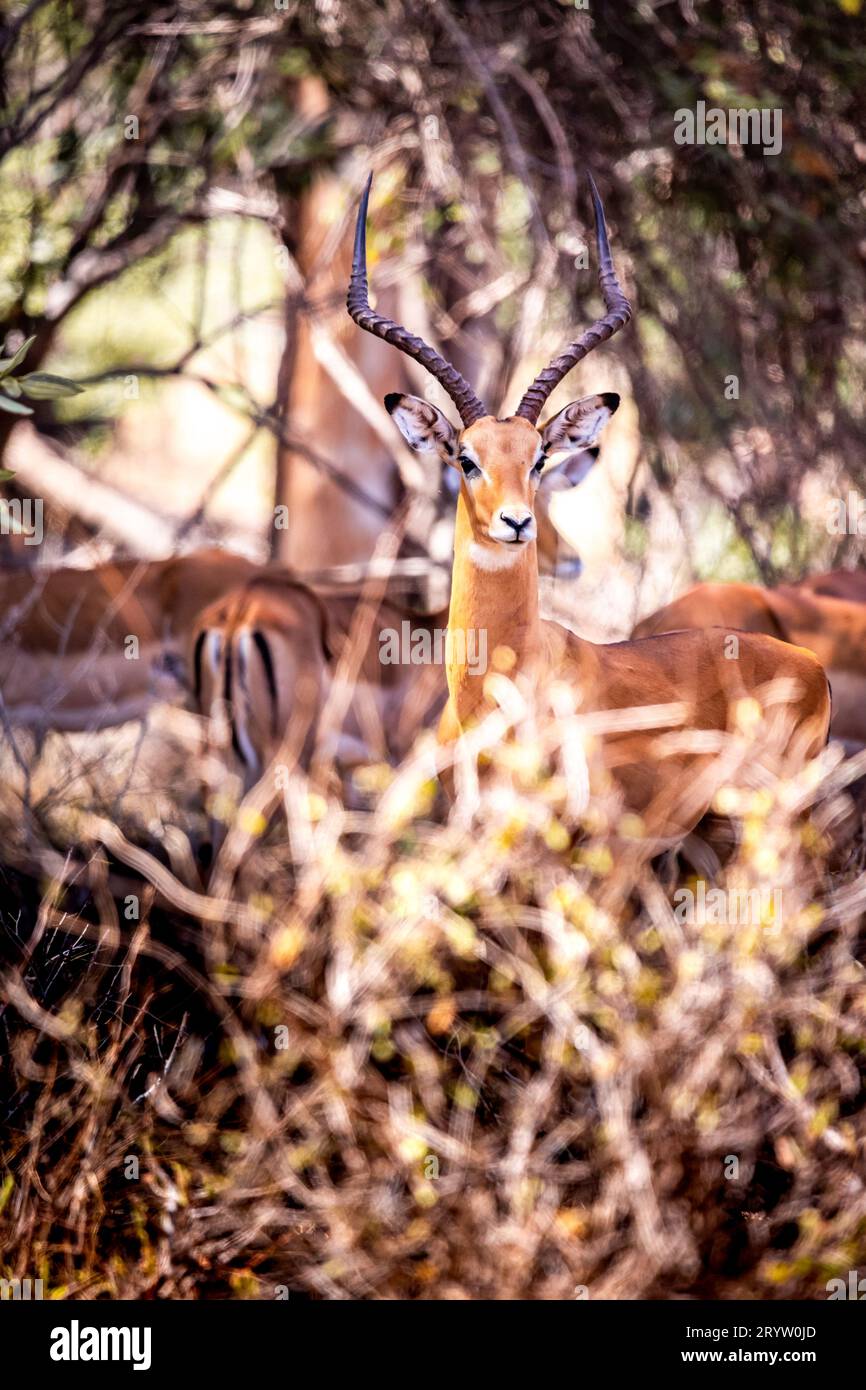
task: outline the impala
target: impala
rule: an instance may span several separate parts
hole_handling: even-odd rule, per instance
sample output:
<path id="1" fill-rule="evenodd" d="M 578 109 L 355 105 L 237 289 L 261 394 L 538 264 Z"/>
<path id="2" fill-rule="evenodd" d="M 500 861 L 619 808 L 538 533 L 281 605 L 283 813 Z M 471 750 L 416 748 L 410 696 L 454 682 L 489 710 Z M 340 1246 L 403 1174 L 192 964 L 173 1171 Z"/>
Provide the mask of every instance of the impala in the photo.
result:
<path id="1" fill-rule="evenodd" d="M 342 588 L 328 583 L 327 572 L 302 577 L 276 567 L 250 573 L 237 588 L 223 594 L 199 614 L 190 634 L 189 661 L 196 706 L 210 720 L 210 746 L 230 748 L 240 765 L 245 786 L 261 772 L 290 729 L 296 730 L 299 761 L 308 762 L 315 738 L 320 710 L 360 601 L 369 566 L 339 566 L 348 579 Z M 413 639 L 445 634 L 448 610 L 425 615 L 393 598 L 389 585 L 388 596 L 379 602 L 375 621 L 357 673 L 360 692 L 352 696 L 348 722 L 340 732 L 335 751 L 342 766 L 379 754 L 397 762 L 408 749 L 415 734 L 438 713 L 445 695 L 437 701 L 435 676 L 429 671 L 425 676 L 409 662 L 382 662 L 377 646 L 384 630 L 399 632 L 408 624 Z M 560 559 L 560 537 L 549 515 L 549 503 L 558 490 L 577 486 L 596 463 L 597 448 L 577 449 L 561 468 L 542 481 L 537 501 L 539 528 L 537 546 L 542 572 L 552 577 L 575 573 L 580 563 L 576 556 Z M 371 718 L 363 735 L 358 727 L 359 711 L 366 705 Z"/>
<path id="2" fill-rule="evenodd" d="M 142 718 L 155 703 L 179 692 L 181 663 L 188 634 L 200 609 L 253 572 L 254 564 L 240 556 L 213 549 L 162 561 L 126 560 L 104 564 L 88 571 L 70 568 L 40 571 L 13 571 L 0 576 L 0 689 L 5 713 L 12 723 L 42 730 L 88 731 Z"/>
<path id="3" fill-rule="evenodd" d="M 289 724 L 296 705 L 301 718 L 307 686 L 322 691 L 329 685 L 335 655 L 342 647 L 371 566 L 362 564 L 344 585 L 332 580 L 327 570 L 313 576 L 322 593 L 281 569 L 264 570 L 242 556 L 213 549 L 162 561 L 120 560 L 83 571 L 72 567 L 0 574 L 0 693 L 4 713 L 13 725 L 71 732 L 94 731 L 143 717 L 158 701 L 183 699 L 194 683 L 198 706 L 209 711 L 217 692 L 237 707 L 237 723 L 231 727 L 231 744 L 246 770 L 259 770 Z M 391 735 L 391 748 L 407 746 L 412 711 L 388 696 L 401 684 L 401 669 L 373 668 L 371 652 L 361 674 L 362 684 L 378 687 L 376 699 Z M 417 616 L 390 596 L 383 603 L 379 626 L 407 622 L 425 631 L 445 615 Z M 415 579 L 398 568 L 389 578 L 389 591 Z M 321 614 L 330 637 L 325 641 L 316 625 Z M 341 748 L 348 753 L 352 741 L 346 733 Z M 219 693 L 212 684 L 219 667 Z M 253 643 L 247 654 L 246 633 Z"/>
<path id="4" fill-rule="evenodd" d="M 261 570 L 245 558 L 210 548 L 171 560 L 116 560 L 88 570 L 68 567 L 0 572 L 0 693 L 11 722 L 38 730 L 93 731 L 143 717 L 157 701 L 182 697 L 188 685 L 186 660 L 198 614 Z M 304 352 L 298 351 L 292 390 L 296 428 L 315 442 L 315 456 L 339 459 L 352 483 L 379 505 L 372 508 L 337 486 L 313 464 L 296 458 L 288 472 L 290 512 L 300 520 L 290 532 L 303 579 L 315 589 L 339 580 L 346 596 L 357 596 L 370 572 L 369 553 L 400 492 L 385 448 L 344 401 L 337 409 L 305 328 Z M 580 561 L 561 538 L 549 513 L 555 493 L 578 482 L 595 463 L 595 452 L 587 451 L 545 480 L 538 502 L 540 568 L 546 576 L 564 578 L 579 573 Z M 388 363 L 388 349 L 377 343 L 373 354 L 360 352 L 356 334 L 344 347 L 351 361 L 376 381 Z M 404 583 L 410 597 L 429 578 L 431 567 L 422 558 L 397 564 L 388 592 Z M 453 528 L 453 495 L 443 488 L 432 503 L 432 529 Z M 302 219 L 301 241 L 310 265 L 317 221 L 311 215 Z M 274 585 L 269 598 L 269 613 L 278 610 L 282 591 Z M 289 709 L 290 687 L 279 694 L 280 710 Z M 219 624 L 224 618 L 214 610 L 208 622 Z M 266 697 L 255 685 L 249 698 Z M 401 578 L 400 567 L 417 569 Z"/>
<path id="5" fill-rule="evenodd" d="M 781 586 L 775 590 L 744 584 L 700 583 L 662 609 L 642 620 L 635 628 L 632 636 L 639 638 L 686 629 L 715 627 L 731 633 L 764 633 L 815 653 L 826 670 L 832 691 L 831 734 L 848 743 L 866 744 L 866 604 L 843 597 L 826 596 L 829 589 L 841 594 L 857 594 L 859 575 L 841 571 L 793 586 Z"/>
<path id="6" fill-rule="evenodd" d="M 866 603 L 866 571 L 857 570 L 838 569 L 827 573 L 809 577 L 798 582 L 794 587 L 823 596 L 843 599 L 855 602 Z"/>
<path id="7" fill-rule="evenodd" d="M 742 695 L 759 696 L 782 676 L 788 689 L 792 742 L 802 760 L 814 755 L 826 742 L 830 712 L 828 682 L 815 656 L 765 636 L 743 636 L 737 664 L 724 659 L 721 633 L 684 632 L 645 641 L 596 646 L 554 622 L 542 620 L 539 614 L 536 497 L 542 474 L 573 452 L 591 447 L 620 401 L 613 393 L 594 395 L 565 406 L 540 429 L 536 426 L 543 405 L 556 386 L 579 361 L 628 322 L 632 310 L 616 279 L 601 200 L 590 178 L 604 314 L 535 378 L 512 417 L 492 417 L 464 378 L 436 350 L 369 306 L 366 258 L 366 221 L 371 175 L 360 202 L 347 307 L 359 327 L 382 338 L 424 366 L 445 389 L 462 418 L 458 430 L 436 406 L 411 395 L 390 395 L 385 404 L 410 447 L 455 467 L 460 473 L 449 623 L 449 630 L 487 629 L 489 649 L 508 648 L 514 656 L 513 675 L 531 688 L 556 678 L 572 685 L 583 712 L 616 711 L 686 702 L 690 730 L 723 733 L 732 726 L 731 705 Z M 603 736 L 602 761 L 621 787 L 627 807 L 642 816 L 646 844 L 672 843 L 691 830 L 713 801 L 712 754 L 682 750 L 665 757 L 658 727 Z M 441 743 L 452 743 L 490 706 L 484 678 L 452 656 L 447 669 L 448 700 L 438 729 Z"/>
<path id="8" fill-rule="evenodd" d="M 308 767 L 315 746 L 322 711 L 346 652 L 364 597 L 355 592 L 316 592 L 287 571 L 276 569 L 259 573 L 200 613 L 192 638 L 191 663 L 197 707 L 209 721 L 211 746 L 230 746 L 240 767 L 245 790 L 259 777 L 278 749 L 286 749 L 290 761 Z M 442 680 L 431 666 L 383 660 L 382 635 L 408 626 L 414 637 L 429 635 L 444 627 L 448 614 L 420 615 L 389 598 L 370 600 L 372 618 L 358 640 L 356 660 L 348 671 L 347 707 L 331 733 L 330 751 L 342 769 L 379 757 L 397 761 L 407 750 L 418 729 L 439 715 L 443 701 Z"/>

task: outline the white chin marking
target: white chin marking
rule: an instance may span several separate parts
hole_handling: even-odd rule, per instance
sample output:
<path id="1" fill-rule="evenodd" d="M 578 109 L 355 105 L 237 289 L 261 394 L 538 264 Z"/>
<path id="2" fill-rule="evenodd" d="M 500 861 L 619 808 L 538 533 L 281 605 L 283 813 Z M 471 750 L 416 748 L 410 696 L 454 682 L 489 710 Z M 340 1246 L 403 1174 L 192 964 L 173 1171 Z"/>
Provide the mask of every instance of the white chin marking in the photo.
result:
<path id="1" fill-rule="evenodd" d="M 480 545 L 478 542 L 472 542 L 469 549 L 469 555 L 472 562 L 480 568 L 490 571 L 502 570 L 510 567 L 519 557 L 526 547 L 522 543 L 496 544 L 495 549 Z"/>

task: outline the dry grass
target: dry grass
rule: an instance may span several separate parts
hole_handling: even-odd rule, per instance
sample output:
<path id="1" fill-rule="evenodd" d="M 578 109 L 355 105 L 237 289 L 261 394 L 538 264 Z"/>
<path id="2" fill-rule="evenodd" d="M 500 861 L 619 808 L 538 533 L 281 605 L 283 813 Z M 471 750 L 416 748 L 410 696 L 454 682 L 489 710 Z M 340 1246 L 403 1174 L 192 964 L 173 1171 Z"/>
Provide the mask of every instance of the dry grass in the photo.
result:
<path id="1" fill-rule="evenodd" d="M 112 820 L 108 772 L 49 813 L 26 819 L 9 780 L 4 793 L 3 1050 L 0 1244 L 4 1276 L 42 1277 L 55 1296 L 415 1298 L 826 1297 L 826 1280 L 866 1262 L 863 909 L 866 898 L 866 841 L 843 784 L 856 770 L 831 752 L 801 776 L 748 786 L 754 763 L 743 745 L 725 798 L 739 841 L 718 882 L 726 888 L 780 890 L 783 917 L 690 924 L 671 905 L 693 871 L 671 855 L 643 868 L 625 852 L 614 798 L 580 802 L 580 723 L 537 721 L 516 746 L 492 730 L 485 774 L 446 814 L 423 750 L 396 774 L 376 767 L 361 774 L 360 811 L 320 797 L 291 777 L 272 828 L 248 805 L 204 894 L 189 843 L 202 828 L 181 808 L 169 830 L 164 798 L 125 802 Z"/>

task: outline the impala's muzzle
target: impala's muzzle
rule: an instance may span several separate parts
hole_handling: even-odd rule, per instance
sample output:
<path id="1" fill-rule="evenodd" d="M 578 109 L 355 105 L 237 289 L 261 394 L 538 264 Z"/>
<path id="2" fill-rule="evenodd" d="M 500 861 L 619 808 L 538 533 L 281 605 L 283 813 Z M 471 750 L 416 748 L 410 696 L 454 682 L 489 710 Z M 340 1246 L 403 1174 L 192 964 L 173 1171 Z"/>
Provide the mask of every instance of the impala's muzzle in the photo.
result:
<path id="1" fill-rule="evenodd" d="M 488 529 L 488 534 L 491 539 L 501 544 L 524 544 L 536 539 L 537 530 L 534 516 L 528 507 L 514 506 L 499 511 L 496 517 Z"/>

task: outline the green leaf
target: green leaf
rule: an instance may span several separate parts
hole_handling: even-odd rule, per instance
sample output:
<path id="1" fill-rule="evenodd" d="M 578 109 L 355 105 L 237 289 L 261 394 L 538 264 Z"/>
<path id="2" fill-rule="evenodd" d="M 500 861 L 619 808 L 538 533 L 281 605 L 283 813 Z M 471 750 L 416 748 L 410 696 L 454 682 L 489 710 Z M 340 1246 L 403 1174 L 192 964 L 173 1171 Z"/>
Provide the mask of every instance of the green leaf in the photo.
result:
<path id="1" fill-rule="evenodd" d="M 15 476 L 15 472 L 12 470 L 0 468 L 0 482 L 7 481 Z"/>
<path id="2" fill-rule="evenodd" d="M 33 415 L 32 409 L 21 402 L 12 399 L 4 394 L 0 394 L 0 410 L 17 415 Z"/>
<path id="3" fill-rule="evenodd" d="M 5 376 L 16 368 L 23 360 L 35 340 L 34 334 L 23 343 L 12 357 L 5 359 L 0 359 L 0 378 Z"/>
<path id="4" fill-rule="evenodd" d="M 82 393 L 83 388 L 76 383 L 62 377 L 46 373 L 31 373 L 19 379 L 20 388 L 30 399 L 48 400 L 71 396 Z"/>
<path id="5" fill-rule="evenodd" d="M 0 381 L 0 387 L 9 395 L 17 399 L 21 394 L 21 389 L 18 383 L 14 378 L 10 376 Z"/>

